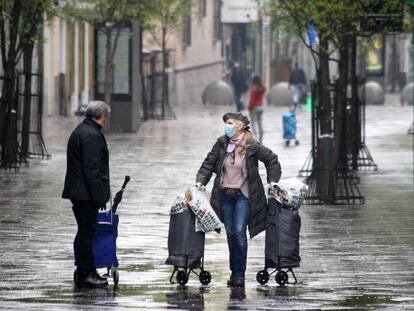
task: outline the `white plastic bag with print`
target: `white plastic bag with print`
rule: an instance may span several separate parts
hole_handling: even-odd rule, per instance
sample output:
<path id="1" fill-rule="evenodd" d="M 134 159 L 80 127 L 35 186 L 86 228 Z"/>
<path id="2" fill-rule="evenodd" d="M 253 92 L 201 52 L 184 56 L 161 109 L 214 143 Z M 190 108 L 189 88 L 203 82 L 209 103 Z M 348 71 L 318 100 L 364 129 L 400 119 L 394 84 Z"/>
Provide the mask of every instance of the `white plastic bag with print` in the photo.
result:
<path id="1" fill-rule="evenodd" d="M 308 186 L 297 178 L 289 178 L 285 179 L 281 179 L 277 184 L 277 188 L 271 191 L 271 193 L 282 205 L 296 209 L 299 209 L 308 190 Z"/>
<path id="2" fill-rule="evenodd" d="M 184 208 L 187 208 L 185 198 L 185 194 L 181 194 L 175 198 L 169 210 L 169 213 L 170 215 L 182 213 L 184 210 Z"/>
<path id="3" fill-rule="evenodd" d="M 187 190 L 186 196 L 188 203 L 189 207 L 195 215 L 196 219 L 195 226 L 196 231 L 208 232 L 215 231 L 219 232 L 223 225 L 219 218 L 211 206 L 208 200 L 205 196 L 203 192 L 194 187 L 190 187 L 189 189 L 191 192 L 191 198 L 189 197 L 189 193 Z"/>

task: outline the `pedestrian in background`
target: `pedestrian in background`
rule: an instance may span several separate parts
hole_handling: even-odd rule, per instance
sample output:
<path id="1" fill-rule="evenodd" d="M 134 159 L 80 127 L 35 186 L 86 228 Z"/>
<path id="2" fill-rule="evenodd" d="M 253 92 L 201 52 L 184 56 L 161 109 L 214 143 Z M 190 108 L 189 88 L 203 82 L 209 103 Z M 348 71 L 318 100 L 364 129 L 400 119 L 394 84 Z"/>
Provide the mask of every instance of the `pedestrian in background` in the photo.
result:
<path id="1" fill-rule="evenodd" d="M 92 243 L 96 225 L 96 219 L 98 214 L 99 208 L 104 207 L 110 196 L 109 165 L 109 155 L 105 138 L 100 130 L 106 126 L 110 110 L 109 106 L 105 103 L 101 101 L 91 101 L 87 107 L 85 114 L 86 118 L 74 130 L 69 139 L 67 147 L 67 165 L 64 189 L 62 197 L 66 199 L 70 199 L 73 205 L 72 209 L 78 226 L 78 233 L 79 245 L 78 254 L 76 260 L 77 266 L 78 282 L 77 286 L 82 287 L 103 287 L 108 285 L 107 280 L 99 276 L 94 266 Z"/>
<path id="2" fill-rule="evenodd" d="M 306 79 L 306 75 L 303 69 L 299 68 L 298 64 L 296 61 L 295 66 L 290 75 L 289 82 L 289 89 L 292 85 L 293 87 L 293 110 L 295 110 L 299 103 L 304 102 L 304 97 L 307 80 Z"/>
<path id="3" fill-rule="evenodd" d="M 250 95 L 249 104 L 247 110 L 249 111 L 253 132 L 259 139 L 260 142 L 262 142 L 264 133 L 263 130 L 262 118 L 263 116 L 264 94 L 265 94 L 266 88 L 259 75 L 253 76 L 250 91 Z"/>
<path id="4" fill-rule="evenodd" d="M 277 155 L 257 141 L 250 131 L 248 118 L 240 113 L 226 113 L 223 117 L 225 135 L 219 137 L 203 162 L 196 176 L 196 187 L 205 188 L 214 172 L 216 175 L 210 201 L 213 208 L 224 224 L 226 229 L 229 252 L 229 261 L 231 273 L 227 285 L 231 287 L 244 286 L 247 255 L 247 241 L 246 230 L 248 225 L 250 239 L 264 230 L 267 206 L 267 201 L 258 167 L 258 161 L 264 162 L 267 172 L 267 181 L 273 188 L 279 180 L 281 175 L 281 169 Z"/>
<path id="5" fill-rule="evenodd" d="M 246 80 L 246 75 L 244 70 L 238 62 L 235 62 L 232 70 L 231 77 L 231 82 L 233 87 L 234 95 L 234 100 L 236 104 L 236 108 L 238 112 L 244 110 L 244 104 L 242 98 L 243 94 L 247 92 L 248 88 Z"/>

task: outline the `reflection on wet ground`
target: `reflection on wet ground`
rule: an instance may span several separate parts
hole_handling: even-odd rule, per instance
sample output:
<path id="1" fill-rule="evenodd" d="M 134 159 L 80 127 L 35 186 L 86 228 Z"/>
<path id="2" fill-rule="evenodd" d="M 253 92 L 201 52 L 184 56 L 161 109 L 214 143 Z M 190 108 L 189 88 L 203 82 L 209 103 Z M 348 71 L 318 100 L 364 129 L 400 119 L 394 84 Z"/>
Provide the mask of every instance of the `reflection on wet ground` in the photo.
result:
<path id="1" fill-rule="evenodd" d="M 255 280 L 256 272 L 264 268 L 264 234 L 249 242 L 248 268 L 246 274 L 246 288 L 228 289 L 225 284 L 229 276 L 226 239 L 224 234 L 209 233 L 206 238 L 205 267 L 212 275 L 210 286 L 202 287 L 196 277 L 192 277 L 185 288 L 168 283 L 172 268 L 164 264 L 167 254 L 168 210 L 172 200 L 194 182 L 196 171 L 216 138 L 222 131 L 221 115 L 225 112 L 225 107 L 196 106 L 191 109 L 177 110 L 178 120 L 144 123 L 137 134 L 111 134 L 107 138 L 111 156 L 111 176 L 113 192 L 121 186 L 124 175 L 132 175 L 119 210 L 120 221 L 117 253 L 120 264 L 120 284 L 116 289 L 112 284 L 106 289 L 75 290 L 72 283 L 73 265 L 72 243 L 76 229 L 69 203 L 60 199 L 65 169 L 65 145 L 71 130 L 81 119 L 49 118 L 45 120 L 45 138 L 52 157 L 50 161 L 33 160 L 29 168 L 22 168 L 19 173 L 0 171 L 0 239 L 2 254 L 0 258 L 0 309 L 23 310 L 121 310 L 125 309 L 230 310 L 414 310 L 414 208 L 412 157 L 412 137 L 405 134 L 412 121 L 412 107 L 389 104 L 384 106 L 367 106 L 367 144 L 379 168 L 379 172 L 361 174 L 360 189 L 365 196 L 366 204 L 362 206 L 303 206 L 300 211 L 302 219 L 301 242 L 301 267 L 294 270 L 299 282 L 296 286 L 278 287 L 272 275 L 267 285 L 260 286 Z M 296 147 L 284 148 L 281 136 L 281 117 L 286 107 L 266 107 L 264 117 L 265 131 L 264 143 L 277 153 L 282 164 L 284 177 L 295 177 L 310 151 L 309 116 L 305 111 L 298 111 L 298 131 L 301 144 Z M 194 129 L 202 129 L 203 135 L 195 134 Z"/>

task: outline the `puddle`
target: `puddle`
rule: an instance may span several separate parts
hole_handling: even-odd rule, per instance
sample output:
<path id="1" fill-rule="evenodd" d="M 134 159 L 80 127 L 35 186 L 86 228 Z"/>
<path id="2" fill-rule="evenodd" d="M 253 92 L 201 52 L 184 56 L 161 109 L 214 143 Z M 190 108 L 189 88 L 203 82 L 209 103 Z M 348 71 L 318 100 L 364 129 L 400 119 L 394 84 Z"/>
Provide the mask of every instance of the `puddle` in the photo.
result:
<path id="1" fill-rule="evenodd" d="M 337 305 L 341 306 L 356 307 L 360 307 L 376 305 L 380 305 L 395 304 L 391 296 L 381 295 L 362 295 L 360 296 L 355 296 L 349 297 L 337 303 Z"/>

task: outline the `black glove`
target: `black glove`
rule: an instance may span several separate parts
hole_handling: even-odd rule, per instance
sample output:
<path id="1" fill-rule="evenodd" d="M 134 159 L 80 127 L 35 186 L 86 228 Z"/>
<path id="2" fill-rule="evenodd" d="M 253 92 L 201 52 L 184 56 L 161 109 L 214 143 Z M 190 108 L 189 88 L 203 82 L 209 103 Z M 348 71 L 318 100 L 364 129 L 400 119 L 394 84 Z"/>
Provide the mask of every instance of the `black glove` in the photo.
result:
<path id="1" fill-rule="evenodd" d="M 98 202 L 98 204 L 99 210 L 104 211 L 102 210 L 106 210 L 106 203 L 104 202 Z"/>

